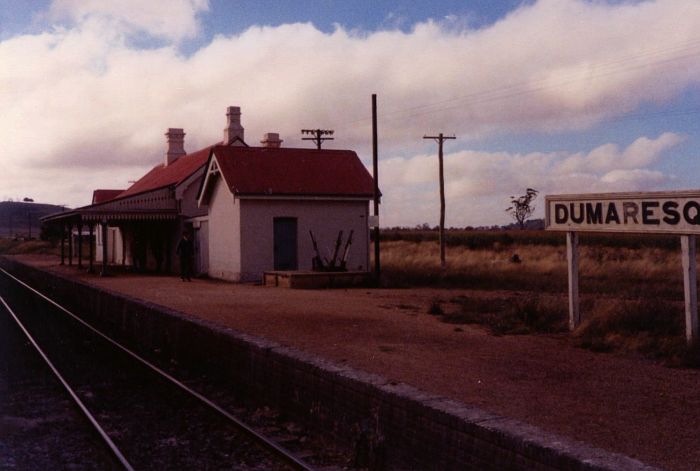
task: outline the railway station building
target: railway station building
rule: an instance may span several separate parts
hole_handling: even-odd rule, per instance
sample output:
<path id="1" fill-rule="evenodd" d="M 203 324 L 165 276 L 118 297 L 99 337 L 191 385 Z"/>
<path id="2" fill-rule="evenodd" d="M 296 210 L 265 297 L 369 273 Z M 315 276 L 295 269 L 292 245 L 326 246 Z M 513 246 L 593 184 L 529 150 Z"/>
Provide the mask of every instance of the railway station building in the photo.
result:
<path id="1" fill-rule="evenodd" d="M 259 280 L 266 270 L 311 270 L 318 256 L 331 258 L 337 255 L 336 241 L 341 240 L 347 249 L 343 265 L 354 271 L 367 271 L 369 267 L 369 202 L 373 196 L 373 179 L 354 151 L 284 148 L 277 133 L 267 133 L 256 147 L 246 143 L 239 107 L 229 107 L 222 141 L 191 153 L 185 151 L 184 129 L 170 128 L 165 134 L 168 145 L 162 161 L 125 190 L 94 190 L 91 205 L 46 217 L 42 222 L 59 226 L 63 235 L 61 245 L 62 263 L 106 270 L 108 266 L 122 266 L 130 269 L 175 272 L 179 270 L 176 245 L 185 230 L 193 235 L 195 250 L 194 270 L 197 274 L 235 281 Z M 77 244 L 67 234 L 90 233 L 87 254 L 79 237 Z"/>

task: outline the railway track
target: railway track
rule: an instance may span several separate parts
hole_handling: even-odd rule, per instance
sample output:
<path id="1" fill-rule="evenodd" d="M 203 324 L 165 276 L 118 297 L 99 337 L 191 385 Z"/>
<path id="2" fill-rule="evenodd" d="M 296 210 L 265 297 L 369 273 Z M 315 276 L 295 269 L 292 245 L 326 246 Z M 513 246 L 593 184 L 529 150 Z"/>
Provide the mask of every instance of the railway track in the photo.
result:
<path id="1" fill-rule="evenodd" d="M 35 469 L 80 469 L 79 463 L 91 463 L 93 469 L 121 469 L 118 464 L 94 433 L 82 416 L 72 405 L 69 398 L 18 327 L 7 310 L 0 303 L 0 470 Z"/>
<path id="2" fill-rule="evenodd" d="M 261 434 L 261 427 L 249 426 L 235 415 L 164 370 L 93 328 L 76 315 L 0 268 L 0 315 L 11 317 L 48 366 L 109 451 L 117 469 L 209 469 L 280 470 L 343 469 L 334 464 L 309 465 L 308 461 L 314 458 L 314 452 L 306 450 L 291 452 L 279 443 L 294 440 L 267 423 L 266 428 L 276 435 L 276 440 Z M 238 412 L 250 416 L 245 410 Z"/>

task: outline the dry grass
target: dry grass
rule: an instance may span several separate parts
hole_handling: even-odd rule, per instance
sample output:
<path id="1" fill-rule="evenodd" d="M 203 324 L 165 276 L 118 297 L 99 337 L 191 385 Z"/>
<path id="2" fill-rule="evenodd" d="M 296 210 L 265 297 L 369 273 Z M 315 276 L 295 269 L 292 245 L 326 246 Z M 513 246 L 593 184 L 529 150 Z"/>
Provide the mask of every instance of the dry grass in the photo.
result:
<path id="1" fill-rule="evenodd" d="M 596 351 L 611 351 L 638 354 L 651 358 L 664 360 L 668 365 L 700 367 L 700 353 L 698 346 L 688 347 L 685 340 L 684 312 L 682 302 L 672 302 L 655 299 L 635 300 L 599 299 L 589 301 L 586 307 L 587 315 L 583 322 L 573 333 L 573 338 L 576 345 Z"/>
<path id="2" fill-rule="evenodd" d="M 457 324 L 472 323 L 483 325 L 494 334 L 523 334 L 566 331 L 567 321 L 567 260 L 564 246 L 512 244 L 504 246 L 496 242 L 485 248 L 471 249 L 465 246 L 448 247 L 445 270 L 440 268 L 438 243 L 431 241 L 384 241 L 382 247 L 383 285 L 394 287 L 426 286 L 506 291 L 488 299 L 459 297 L 448 300 L 433 300 L 428 313 L 438 316 L 445 322 Z M 663 360 L 672 365 L 700 366 L 700 348 L 687 348 L 685 340 L 682 277 L 679 249 L 652 247 L 609 247 L 593 245 L 580 247 L 580 286 L 583 302 L 581 308 L 584 321 L 571 337 L 576 345 L 598 351 L 615 351 Z M 520 262 L 512 262 L 516 253 Z"/>
<path id="3" fill-rule="evenodd" d="M 58 254 L 58 248 L 49 242 L 38 240 L 18 240 L 7 238 L 0 238 L 0 254 Z"/>
<path id="4" fill-rule="evenodd" d="M 490 248 L 474 250 L 464 246 L 448 247 L 445 270 L 440 269 L 438 244 L 434 242 L 385 241 L 382 245 L 382 262 L 383 284 L 389 287 L 433 286 L 559 292 L 565 292 L 567 288 L 567 261 L 564 246 L 538 245 L 511 245 L 504 247 L 495 242 Z M 682 296 L 682 275 L 680 267 L 680 254 L 675 251 L 661 248 L 640 248 L 581 246 L 580 251 L 580 275 L 581 291 L 585 293 L 606 293 L 628 297 L 651 296 Z M 515 254 L 521 262 L 515 264 L 512 260 Z"/>
<path id="5" fill-rule="evenodd" d="M 454 324 L 479 324 L 485 326 L 495 335 L 515 334 L 548 333 L 562 332 L 566 330 L 566 307 L 561 301 L 552 296 L 515 293 L 509 296 L 496 299 L 487 299 L 465 296 L 460 296 L 450 299 L 447 307 L 443 307 L 443 301 L 437 300 L 432 301 L 428 314 L 439 316 L 443 322 Z"/>

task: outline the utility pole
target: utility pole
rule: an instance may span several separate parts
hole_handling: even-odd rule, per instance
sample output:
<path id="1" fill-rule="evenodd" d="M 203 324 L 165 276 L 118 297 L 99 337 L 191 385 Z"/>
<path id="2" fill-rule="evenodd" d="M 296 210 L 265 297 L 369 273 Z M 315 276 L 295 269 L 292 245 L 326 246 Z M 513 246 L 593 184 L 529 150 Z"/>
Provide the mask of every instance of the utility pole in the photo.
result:
<path id="1" fill-rule="evenodd" d="M 302 134 L 311 135 L 315 137 L 305 137 L 301 140 L 308 140 L 315 141 L 318 150 L 320 150 L 323 141 L 330 140 L 335 140 L 331 137 L 321 137 L 324 136 L 329 136 L 334 134 L 334 130 L 312 129 L 302 129 L 301 132 Z"/>
<path id="2" fill-rule="evenodd" d="M 380 196 L 378 182 L 378 140 L 377 117 L 377 98 L 376 94 L 372 94 L 372 139 L 373 157 L 374 203 L 374 223 L 376 224 L 373 230 L 374 246 L 374 250 L 375 280 L 378 287 L 380 284 L 380 242 L 379 213 L 379 202 Z"/>
<path id="3" fill-rule="evenodd" d="M 424 136 L 423 139 L 434 139 L 438 143 L 439 153 L 438 151 L 439 165 L 440 200 L 441 205 L 440 214 L 440 223 L 439 232 L 440 252 L 441 268 L 444 269 L 446 264 L 445 259 L 445 242 L 444 231 L 445 209 L 444 182 L 443 159 L 443 144 L 445 140 L 457 138 L 454 136 L 444 136 L 442 132 L 437 136 Z"/>

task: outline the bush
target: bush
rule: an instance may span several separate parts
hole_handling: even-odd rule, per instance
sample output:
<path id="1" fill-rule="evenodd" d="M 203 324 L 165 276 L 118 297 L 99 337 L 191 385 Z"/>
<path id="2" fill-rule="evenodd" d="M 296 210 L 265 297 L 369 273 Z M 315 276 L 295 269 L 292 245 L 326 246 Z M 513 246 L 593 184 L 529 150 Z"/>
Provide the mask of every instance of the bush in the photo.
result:
<path id="1" fill-rule="evenodd" d="M 685 330 L 682 305 L 678 302 L 673 303 L 657 299 L 647 299 L 643 300 L 601 300 L 593 303 L 590 313 L 573 334 L 577 345 L 595 351 L 619 351 L 638 354 L 651 358 L 663 359 L 672 364 L 689 366 L 698 360 L 697 353 L 687 347 L 684 334 Z"/>
<path id="2" fill-rule="evenodd" d="M 566 331 L 567 326 L 566 322 L 567 316 L 566 305 L 557 299 L 538 295 L 527 295 L 514 297 L 507 299 L 483 299 L 461 296 L 451 301 L 458 306 L 457 312 L 443 315 L 443 321 L 455 324 L 477 324 L 484 325 L 495 335 L 542 333 L 550 333 Z"/>
<path id="3" fill-rule="evenodd" d="M 432 301 L 428 310 L 428 314 L 432 315 L 439 316 L 443 315 L 444 313 L 442 306 L 441 301 L 436 299 Z"/>

